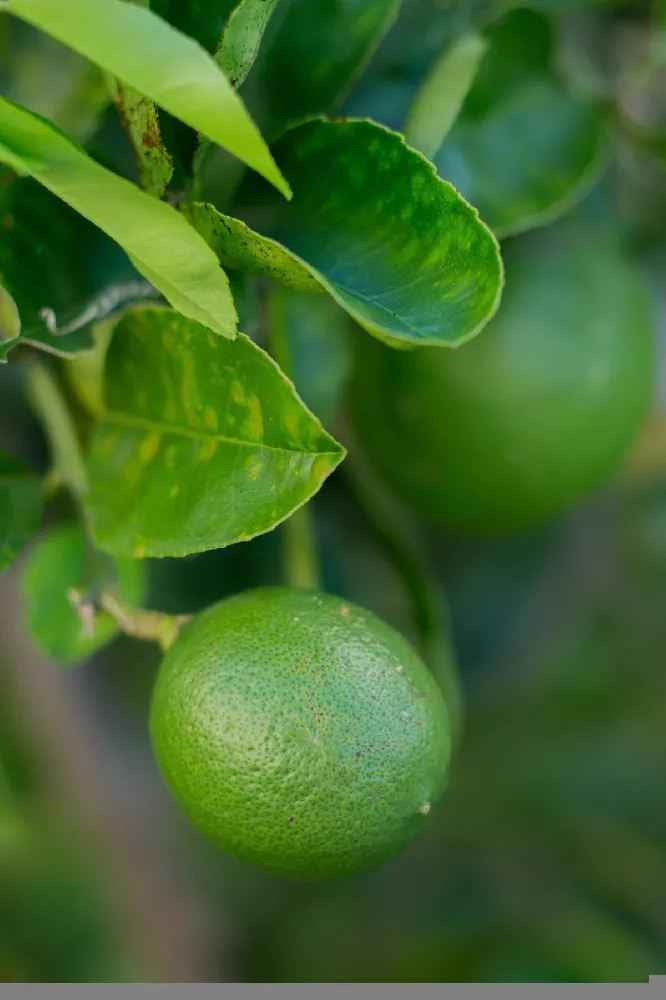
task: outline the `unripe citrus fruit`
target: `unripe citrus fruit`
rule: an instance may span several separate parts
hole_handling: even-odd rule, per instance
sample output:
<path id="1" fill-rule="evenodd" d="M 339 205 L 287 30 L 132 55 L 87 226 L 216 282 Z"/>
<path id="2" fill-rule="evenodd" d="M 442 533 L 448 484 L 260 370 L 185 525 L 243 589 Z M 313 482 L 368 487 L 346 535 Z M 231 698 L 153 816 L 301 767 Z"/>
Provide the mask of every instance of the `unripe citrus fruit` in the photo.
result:
<path id="1" fill-rule="evenodd" d="M 358 436 L 374 465 L 395 492 L 427 518 L 448 528 L 481 533 L 511 531 L 547 520 L 595 486 L 613 471 L 636 434 L 650 402 L 653 369 L 652 326 L 646 293 L 640 277 L 606 236 L 570 223 L 511 241 L 505 246 L 506 286 L 499 314 L 475 340 L 455 350 L 424 348 L 408 352 L 391 351 L 367 337 L 358 338 L 359 355 L 351 397 Z"/>
<path id="2" fill-rule="evenodd" d="M 441 692 L 425 665 L 402 636 L 369 612 L 333 596 L 283 588 L 258 590 L 225 600 L 197 616 L 184 630 L 167 654 L 157 679 L 151 711 L 151 732 L 160 768 L 177 801 L 195 824 L 216 843 L 239 858 L 287 875 L 324 878 L 371 868 L 395 855 L 418 834 L 443 788 L 450 750 L 449 719 Z"/>

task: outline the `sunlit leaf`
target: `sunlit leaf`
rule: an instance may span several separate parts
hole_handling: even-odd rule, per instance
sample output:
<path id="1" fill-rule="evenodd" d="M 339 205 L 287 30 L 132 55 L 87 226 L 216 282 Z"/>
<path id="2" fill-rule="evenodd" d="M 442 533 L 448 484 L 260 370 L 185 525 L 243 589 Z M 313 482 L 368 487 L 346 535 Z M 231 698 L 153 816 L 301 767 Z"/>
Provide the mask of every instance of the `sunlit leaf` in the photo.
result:
<path id="1" fill-rule="evenodd" d="M 287 196 L 289 192 L 260 134 L 231 85 L 214 61 L 196 42 L 177 31 L 147 8 L 121 0 L 96 0 L 92 17 L 89 0 L 7 0 L 6 9 L 51 35 L 114 75 L 196 130 L 227 149 L 265 177 Z"/>
<path id="2" fill-rule="evenodd" d="M 93 440 L 90 462 L 92 490 L 89 500 L 92 529 L 100 547 L 113 553 L 137 556 L 181 556 L 242 541 L 271 530 L 310 498 L 344 457 L 344 451 L 304 406 L 292 386 L 269 356 L 242 334 L 233 343 L 214 336 L 170 310 L 156 308 L 131 311 L 120 322 L 113 335 L 106 362 L 105 411 Z"/>
<path id="3" fill-rule="evenodd" d="M 216 258 L 202 238 L 174 208 L 147 195 L 132 184 L 96 163 L 50 123 L 18 106 L 0 98 L 0 160 L 6 159 L 5 148 L 43 185 L 113 238 L 127 253 L 135 267 L 180 311 L 226 337 L 235 337 L 236 315 L 227 279 Z"/>
<path id="4" fill-rule="evenodd" d="M 52 658 L 63 665 L 74 664 L 89 657 L 113 638 L 119 630 L 112 618 L 104 612 L 96 612 L 89 629 L 68 596 L 71 590 L 81 587 L 86 577 L 86 561 L 95 558 L 82 528 L 77 523 L 55 527 L 45 534 L 37 543 L 26 562 L 21 579 L 21 588 L 29 631 L 40 647 Z M 144 566 L 135 560 L 119 558 L 114 568 L 114 575 L 123 597 L 130 603 L 139 604 L 144 598 L 146 582 Z"/>
<path id="5" fill-rule="evenodd" d="M 38 525 L 41 515 L 44 499 L 42 483 L 24 464 L 4 451 L 0 451 L 0 572 L 6 570 L 27 543 Z"/>
<path id="6" fill-rule="evenodd" d="M 296 194 L 289 205 L 273 195 L 268 185 L 253 184 L 245 193 L 246 210 L 241 209 L 251 228 L 216 212 L 211 206 L 193 206 L 193 219 L 225 264 L 268 276 L 302 290 L 311 290 L 318 284 L 370 333 L 393 344 L 455 345 L 475 335 L 495 312 L 501 291 L 502 271 L 496 241 L 471 208 L 450 185 L 438 178 L 428 160 L 406 146 L 402 137 L 367 121 L 334 121 L 314 120 L 290 131 L 274 146 L 275 155 Z"/>

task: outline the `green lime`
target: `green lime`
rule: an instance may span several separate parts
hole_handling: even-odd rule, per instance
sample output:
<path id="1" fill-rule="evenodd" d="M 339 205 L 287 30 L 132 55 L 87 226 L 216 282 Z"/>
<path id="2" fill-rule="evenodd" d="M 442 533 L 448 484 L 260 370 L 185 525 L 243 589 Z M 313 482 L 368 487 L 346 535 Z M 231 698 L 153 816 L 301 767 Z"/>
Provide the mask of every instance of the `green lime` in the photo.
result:
<path id="1" fill-rule="evenodd" d="M 490 534 L 522 529 L 553 517 L 612 473 L 634 439 L 650 403 L 653 367 L 652 319 L 642 279 L 609 237 L 590 227 L 563 224 L 505 243 L 506 287 L 499 314 L 475 340 L 455 351 L 427 348 L 406 352 L 391 351 L 368 337 L 358 337 L 358 357 L 352 389 L 352 404 L 358 436 L 376 469 L 397 494 L 429 520 L 451 529 Z"/>
<path id="2" fill-rule="evenodd" d="M 277 588 L 258 590 L 228 599 L 198 615 L 183 631 L 166 656 L 157 679 L 151 711 L 151 731 L 158 762 L 172 793 L 193 822 L 218 845 L 244 860 L 286 875 L 324 877 L 348 874 L 375 866 L 394 856 L 418 834 L 443 789 L 450 751 L 450 727 L 444 699 L 432 675 L 404 638 L 372 614 L 337 597 L 305 591 Z"/>

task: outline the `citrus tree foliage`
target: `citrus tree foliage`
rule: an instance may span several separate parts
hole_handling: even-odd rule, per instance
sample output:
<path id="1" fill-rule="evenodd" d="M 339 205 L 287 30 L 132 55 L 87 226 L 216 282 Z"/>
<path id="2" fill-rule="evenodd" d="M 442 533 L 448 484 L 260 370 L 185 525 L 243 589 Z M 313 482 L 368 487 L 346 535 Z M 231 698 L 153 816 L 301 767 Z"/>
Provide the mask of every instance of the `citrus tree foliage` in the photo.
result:
<path id="1" fill-rule="evenodd" d="M 147 560 L 185 557 L 282 530 L 286 582 L 317 590 L 317 547 L 310 502 L 331 476 L 339 486 L 344 472 L 411 595 L 420 650 L 445 689 L 444 729 L 427 745 L 397 737 L 357 768 L 359 796 L 382 774 L 405 773 L 405 830 L 416 830 L 432 804 L 424 791 L 419 805 L 420 760 L 433 765 L 439 795 L 451 743 L 459 737 L 458 695 L 440 596 L 414 541 L 414 516 L 451 530 L 514 532 L 551 519 L 614 474 L 650 407 L 653 378 L 652 302 L 640 271 L 640 240 L 632 240 L 627 165 L 633 157 L 662 173 L 666 139 L 650 80 L 659 47 L 645 44 L 653 63 L 618 81 L 601 50 L 611 52 L 613 16 L 600 4 L 590 14 L 601 41 L 582 44 L 566 14 L 579 3 L 395 0 L 0 0 L 0 365 L 10 364 L 19 397 L 43 426 L 47 448 L 28 456 L 4 438 L 0 455 L 0 571 L 7 571 L 27 545 L 21 585 L 30 630 L 50 655 L 63 665 L 81 662 L 121 631 L 168 646 L 179 641 L 183 620 L 145 612 Z M 337 603 L 332 649 L 355 650 L 364 616 Z M 390 674 L 401 696 L 391 732 L 408 732 L 423 692 Z M 289 754 L 318 753 L 319 715 L 289 736 Z M 375 633 L 367 639 L 363 662 L 375 680 L 387 666 Z M 39 55 L 39 97 L 22 62 L 31 45 Z M 43 97 L 51 58 L 63 70 L 53 94 Z M 185 803 L 207 827 L 208 802 Z M 306 648 L 296 669 L 318 670 Z M 666 204 L 650 193 L 647 215 Z M 369 843 L 358 856 L 384 856 Z M 237 854 L 263 859 L 233 842 Z"/>

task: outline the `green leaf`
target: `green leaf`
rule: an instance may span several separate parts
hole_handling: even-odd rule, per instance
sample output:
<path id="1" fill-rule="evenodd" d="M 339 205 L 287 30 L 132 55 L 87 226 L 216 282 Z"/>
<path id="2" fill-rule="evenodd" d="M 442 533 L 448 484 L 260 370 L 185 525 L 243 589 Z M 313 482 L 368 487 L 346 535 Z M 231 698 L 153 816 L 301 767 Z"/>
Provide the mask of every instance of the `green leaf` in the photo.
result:
<path id="1" fill-rule="evenodd" d="M 151 6 L 154 11 L 184 33 L 195 39 L 211 53 L 217 49 L 227 19 L 237 5 L 239 0 L 179 0 L 151 0 Z"/>
<path id="2" fill-rule="evenodd" d="M 10 350 L 24 343 L 63 357 L 69 357 L 92 346 L 91 321 L 115 311 L 128 301 L 145 300 L 155 296 L 155 292 L 102 232 L 31 178 L 15 178 L 9 171 L 0 166 L 0 216 L 3 232 L 0 242 L 0 363 L 5 361 Z"/>
<path id="3" fill-rule="evenodd" d="M 196 42 L 177 31 L 150 10 L 121 0 L 95 0 L 93 16 L 88 0 L 9 0 L 6 9 L 49 34 L 97 64 L 196 130 L 228 150 L 265 177 L 288 197 L 289 190 L 276 167 L 262 138 L 240 99 L 214 61 Z"/>
<path id="4" fill-rule="evenodd" d="M 93 325 L 91 337 L 93 344 L 89 350 L 82 351 L 61 367 L 70 388 L 80 404 L 93 417 L 98 418 L 103 414 L 104 406 L 104 371 L 106 356 L 114 328 L 118 321 L 117 317 L 110 317 Z"/>
<path id="5" fill-rule="evenodd" d="M 478 210 L 481 217 L 500 237 L 516 233 L 553 220 L 575 206 L 599 176 L 605 161 L 607 138 L 603 123 L 593 106 L 570 96 L 553 71 L 553 37 L 551 25 L 543 15 L 527 9 L 512 11 L 490 26 L 485 35 L 489 46 L 458 118 L 434 160 L 440 175 L 448 179 Z"/>
<path id="6" fill-rule="evenodd" d="M 89 508 L 94 537 L 101 548 L 116 555 L 149 556 L 181 556 L 239 542 L 271 530 L 311 498 L 344 457 L 344 449 L 318 424 L 274 362 L 243 334 L 233 343 L 212 336 L 203 328 L 164 308 L 133 310 L 122 319 L 116 329 L 106 359 L 105 412 L 93 440 L 90 461 L 91 490 Z"/>
<path id="7" fill-rule="evenodd" d="M 296 192 L 290 205 L 275 197 L 267 185 L 252 184 L 245 192 L 246 218 L 253 228 L 217 213 L 212 206 L 194 205 L 191 218 L 225 264 L 265 275 L 302 290 L 313 290 L 318 282 L 365 330 L 393 345 L 456 345 L 474 336 L 496 311 L 501 293 L 502 269 L 496 241 L 471 208 L 450 185 L 437 177 L 430 162 L 407 146 L 399 135 L 365 120 L 332 122 L 315 119 L 288 132 L 274 148 L 275 156 Z"/>
<path id="8" fill-rule="evenodd" d="M 245 80 L 257 57 L 263 36 L 279 0 L 241 0 L 229 19 L 215 57 L 217 63 L 235 88 L 239 88 Z"/>
<path id="9" fill-rule="evenodd" d="M 304 117 L 329 111 L 340 99 L 363 68 L 397 16 L 403 0 L 284 0 L 284 15 L 278 14 L 278 23 L 272 43 L 260 57 L 252 81 L 257 106 L 265 116 L 270 135 L 277 134 L 283 127 Z"/>
<path id="10" fill-rule="evenodd" d="M 18 307 L 15 301 L 8 291 L 0 284 L 0 354 L 1 356 L 3 342 L 8 342 L 15 341 L 20 335 L 21 322 Z"/>
<path id="11" fill-rule="evenodd" d="M 0 160 L 4 159 L 2 147 L 6 147 L 40 183 L 105 232 L 123 248 L 138 271 L 160 291 L 174 307 L 223 336 L 233 338 L 236 332 L 237 318 L 227 279 L 217 260 L 202 238 L 174 208 L 147 195 L 132 184 L 96 163 L 50 123 L 0 97 Z"/>
<path id="12" fill-rule="evenodd" d="M 41 516 L 44 500 L 42 483 L 24 464 L 4 451 L 0 451 L 0 572 L 5 571 L 30 539 L 37 527 Z"/>
<path id="13" fill-rule="evenodd" d="M 84 531 L 77 523 L 55 527 L 43 536 L 30 554 L 23 571 L 21 585 L 29 631 L 42 649 L 57 662 L 64 665 L 75 664 L 86 659 L 114 638 L 118 631 L 114 620 L 104 612 L 95 613 L 91 632 L 87 635 L 84 623 L 67 594 L 81 585 L 85 575 L 87 559 L 92 558 Z M 118 559 L 114 568 L 122 595 L 129 603 L 138 604 L 143 600 L 146 587 L 144 566 L 135 560 Z"/>
<path id="14" fill-rule="evenodd" d="M 578 203 L 598 178 L 606 161 L 607 139 L 604 126 L 593 108 L 566 95 L 557 85 L 546 80 L 530 84 L 506 103 L 498 103 L 493 112 L 478 122 L 459 119 L 435 159 L 439 174 L 445 177 L 475 205 L 481 217 L 498 236 L 508 236 L 556 219 Z"/>
<path id="15" fill-rule="evenodd" d="M 429 158 L 433 159 L 457 117 L 478 70 L 479 63 L 487 47 L 487 43 L 483 37 L 477 34 L 466 34 L 455 40 L 442 54 L 414 98 L 405 123 L 405 136 L 408 143 Z"/>
<path id="16" fill-rule="evenodd" d="M 158 198 L 162 197 L 174 173 L 173 160 L 162 140 L 157 109 L 154 103 L 132 88 L 118 85 L 117 102 L 122 122 L 136 156 L 142 189 Z"/>
<path id="17" fill-rule="evenodd" d="M 270 343 L 282 340 L 281 355 L 276 354 L 284 369 L 289 372 L 301 397 L 310 410 L 327 426 L 331 424 L 343 401 L 352 366 L 350 319 L 330 297 L 305 294 L 274 285 L 269 300 Z"/>

